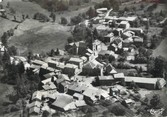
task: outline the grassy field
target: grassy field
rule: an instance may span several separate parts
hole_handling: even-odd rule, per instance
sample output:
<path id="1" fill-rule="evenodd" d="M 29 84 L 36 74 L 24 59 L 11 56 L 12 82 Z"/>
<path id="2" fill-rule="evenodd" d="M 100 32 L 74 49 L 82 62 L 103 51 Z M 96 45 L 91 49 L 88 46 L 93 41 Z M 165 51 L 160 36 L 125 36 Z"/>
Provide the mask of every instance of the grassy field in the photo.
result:
<path id="1" fill-rule="evenodd" d="M 49 23 L 41 23 L 37 21 L 30 19 L 32 20 L 26 20 L 21 24 L 20 24 L 18 28 L 15 32 L 15 36 L 12 37 L 9 42 L 9 45 L 14 45 L 19 48 L 20 52 L 20 54 L 23 54 L 30 50 L 36 53 L 45 52 L 49 51 L 52 49 L 61 48 L 59 49 L 64 49 L 64 46 L 67 41 L 67 38 L 72 35 L 71 34 L 70 31 L 70 27 L 66 26 L 63 26 L 59 24 L 55 23 L 47 22 Z"/>
<path id="2" fill-rule="evenodd" d="M 0 31 L 1 29 L 0 34 L 0 38 L 3 34 L 3 33 L 11 29 L 12 28 L 14 28 L 19 24 L 11 21 L 0 17 Z"/>

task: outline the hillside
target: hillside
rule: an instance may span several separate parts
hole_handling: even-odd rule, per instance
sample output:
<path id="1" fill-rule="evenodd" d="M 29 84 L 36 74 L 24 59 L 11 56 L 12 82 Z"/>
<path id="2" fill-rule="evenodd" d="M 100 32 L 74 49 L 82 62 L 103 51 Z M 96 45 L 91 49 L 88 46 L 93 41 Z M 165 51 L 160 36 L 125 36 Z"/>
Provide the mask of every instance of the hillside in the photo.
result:
<path id="1" fill-rule="evenodd" d="M 37 21 L 30 19 L 32 20 L 26 20 L 21 24 L 18 27 L 16 31 L 15 29 L 15 35 L 10 39 L 9 43 L 10 45 L 14 45 L 19 48 L 21 54 L 25 53 L 30 50 L 33 50 L 33 52 L 38 52 L 38 53 L 42 52 L 46 52 L 52 49 L 52 48 L 56 49 L 57 48 L 63 49 L 67 39 L 71 34 L 69 31 L 70 27 L 60 25 L 56 23 L 41 23 Z"/>

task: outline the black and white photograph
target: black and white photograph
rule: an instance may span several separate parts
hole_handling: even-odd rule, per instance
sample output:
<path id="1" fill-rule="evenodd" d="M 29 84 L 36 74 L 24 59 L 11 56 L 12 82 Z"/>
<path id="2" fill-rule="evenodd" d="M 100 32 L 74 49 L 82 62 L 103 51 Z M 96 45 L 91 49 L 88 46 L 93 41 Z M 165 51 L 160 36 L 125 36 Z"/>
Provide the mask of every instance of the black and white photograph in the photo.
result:
<path id="1" fill-rule="evenodd" d="M 167 0 L 0 0 L 0 117 L 167 117 Z"/>

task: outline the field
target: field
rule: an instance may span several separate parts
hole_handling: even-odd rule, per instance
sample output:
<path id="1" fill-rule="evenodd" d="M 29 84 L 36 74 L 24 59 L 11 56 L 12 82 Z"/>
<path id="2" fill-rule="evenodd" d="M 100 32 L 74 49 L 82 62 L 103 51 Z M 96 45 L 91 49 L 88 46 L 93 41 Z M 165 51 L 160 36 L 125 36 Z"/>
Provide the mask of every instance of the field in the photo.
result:
<path id="1" fill-rule="evenodd" d="M 11 29 L 12 28 L 14 28 L 19 24 L 6 19 L 0 17 L 0 31 L 1 29 L 0 34 L 0 38 L 3 34 L 3 32 L 5 32 Z"/>
<path id="2" fill-rule="evenodd" d="M 19 48 L 20 52 L 18 53 L 22 54 L 27 52 L 28 51 L 32 51 L 36 53 L 45 52 L 49 51 L 52 49 L 61 48 L 59 49 L 64 49 L 64 46 L 68 37 L 71 36 L 70 29 L 71 28 L 67 26 L 63 26 L 59 24 L 55 23 L 47 22 L 49 23 L 41 23 L 37 21 L 31 19 L 27 19 L 29 20 L 25 20 L 22 24 L 19 25 L 17 30 L 15 30 L 15 36 L 12 37 L 9 42 L 10 45 L 14 45 Z"/>
<path id="3" fill-rule="evenodd" d="M 68 26 L 63 26 L 59 24 L 61 17 L 66 17 L 70 22 L 70 18 L 75 16 L 81 13 L 86 12 L 89 8 L 91 6 L 96 3 L 94 2 L 101 2 L 99 1 L 101 0 L 97 1 L 94 0 L 89 4 L 82 5 L 74 8 L 71 7 L 68 11 L 58 12 L 56 12 L 56 19 L 55 23 L 50 22 L 46 23 L 41 23 L 37 21 L 30 19 L 27 20 L 22 23 L 20 23 L 17 30 L 15 30 L 15 34 L 14 35 L 9 41 L 9 45 L 13 45 L 17 47 L 19 50 L 19 54 L 24 54 L 29 51 L 33 50 L 34 53 L 46 52 L 52 49 L 61 48 L 59 49 L 64 49 L 64 46 L 68 37 L 71 36 L 70 29 L 72 29 Z M 13 20 L 13 16 L 10 12 L 10 9 L 6 8 L 7 2 L 9 2 L 11 8 L 15 10 L 15 15 L 17 19 L 21 19 L 23 14 L 26 15 L 28 14 L 31 19 L 35 13 L 39 12 L 44 14 L 47 16 L 51 15 L 48 11 L 42 8 L 37 4 L 30 2 L 24 2 L 20 0 L 6 0 L 1 3 L 5 8 L 7 12 L 9 20 L 4 19 L 0 20 L 0 27 L 2 30 L 0 34 L 0 36 L 6 31 L 10 29 L 10 28 L 14 28 L 14 27 L 19 24 L 17 23 L 10 21 Z"/>

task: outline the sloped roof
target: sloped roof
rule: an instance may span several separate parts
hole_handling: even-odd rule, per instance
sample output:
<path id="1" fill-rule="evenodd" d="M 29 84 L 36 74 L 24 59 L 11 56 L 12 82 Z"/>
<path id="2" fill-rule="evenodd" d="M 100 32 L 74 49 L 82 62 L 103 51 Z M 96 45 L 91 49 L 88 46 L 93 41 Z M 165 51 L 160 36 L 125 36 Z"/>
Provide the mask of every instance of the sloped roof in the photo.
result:
<path id="1" fill-rule="evenodd" d="M 57 98 L 52 104 L 54 106 L 64 109 L 65 107 L 66 106 L 71 103 L 73 102 L 73 97 L 69 95 L 65 94 L 59 94 Z"/>
<path id="2" fill-rule="evenodd" d="M 32 96 L 32 100 L 37 99 L 41 100 L 42 96 L 42 93 L 39 91 L 35 91 Z"/>
<path id="3" fill-rule="evenodd" d="M 98 76 L 99 80 L 114 80 L 113 76 L 109 75 L 111 76 Z"/>
<path id="4" fill-rule="evenodd" d="M 125 78 L 124 73 L 116 73 L 118 74 L 114 74 L 114 78 L 124 78 L 124 76 Z"/>

